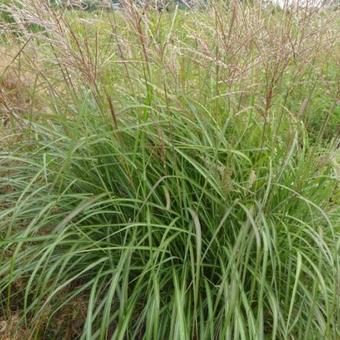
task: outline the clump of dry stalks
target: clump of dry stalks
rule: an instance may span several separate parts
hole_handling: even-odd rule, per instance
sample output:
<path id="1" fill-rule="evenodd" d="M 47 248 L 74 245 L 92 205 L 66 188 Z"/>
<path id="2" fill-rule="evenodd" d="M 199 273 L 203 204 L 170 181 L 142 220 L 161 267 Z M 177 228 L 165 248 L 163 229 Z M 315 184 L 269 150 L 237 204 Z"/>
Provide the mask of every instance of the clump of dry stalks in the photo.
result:
<path id="1" fill-rule="evenodd" d="M 282 85 L 288 72 L 290 77 L 289 84 L 284 84 L 286 94 L 282 106 L 288 101 L 301 80 L 311 78 L 303 84 L 313 89 L 313 81 L 319 81 L 318 70 L 313 70 L 315 61 L 326 57 L 335 60 L 338 55 L 336 13 L 323 13 L 299 9 L 293 11 L 279 12 L 256 5 L 249 7 L 235 0 L 226 4 L 214 0 L 202 11 L 180 13 L 177 7 L 172 13 L 162 13 L 136 5 L 132 0 L 124 1 L 122 10 L 112 15 L 106 12 L 80 19 L 74 15 L 50 6 L 44 0 L 32 0 L 9 8 L 16 22 L 16 45 L 25 46 L 21 52 L 39 79 L 40 88 L 62 102 L 78 98 L 85 89 L 89 91 L 100 109 L 112 111 L 114 106 L 122 107 L 121 94 L 132 97 L 137 101 L 145 95 L 149 105 L 152 101 L 152 94 L 156 90 L 158 99 L 169 107 L 178 105 L 178 97 L 189 96 L 200 101 L 203 93 L 205 102 L 217 105 L 227 105 L 226 109 L 234 113 L 252 105 L 265 120 L 278 93 L 282 93 Z M 310 98 L 311 92 L 300 103 L 301 107 L 292 114 L 302 116 Z M 119 75 L 121 82 L 112 82 L 114 75 Z M 32 25 L 38 29 L 31 30 Z M 12 23 L 9 30 L 13 30 Z"/>

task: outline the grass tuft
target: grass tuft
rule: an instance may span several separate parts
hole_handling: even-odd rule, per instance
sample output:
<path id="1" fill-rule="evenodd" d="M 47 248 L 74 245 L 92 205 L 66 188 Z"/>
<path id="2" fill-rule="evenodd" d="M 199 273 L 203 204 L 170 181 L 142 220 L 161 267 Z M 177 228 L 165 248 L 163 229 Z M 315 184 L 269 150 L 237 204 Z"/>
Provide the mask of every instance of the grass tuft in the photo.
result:
<path id="1" fill-rule="evenodd" d="M 1 131 L 0 166 L 0 315 L 7 320 L 15 311 L 20 317 L 22 326 L 33 338 L 129 339 L 337 339 L 339 335 L 339 236 L 340 214 L 338 138 L 334 124 L 338 119 L 337 84 L 337 23 L 332 13 L 268 11 L 256 5 L 213 3 L 204 10 L 184 11 L 177 8 L 167 13 L 157 13 L 151 9 L 145 11 L 129 2 L 120 13 L 62 11 L 33 1 L 26 7 L 13 7 L 12 11 L 27 24 L 34 23 L 44 29 L 33 32 L 17 26 L 18 34 L 7 32 L 6 39 L 20 45 L 30 37 L 29 47 L 21 49 L 22 66 L 36 74 L 34 96 L 40 94 L 39 107 L 16 115 L 20 123 L 13 122 Z"/>

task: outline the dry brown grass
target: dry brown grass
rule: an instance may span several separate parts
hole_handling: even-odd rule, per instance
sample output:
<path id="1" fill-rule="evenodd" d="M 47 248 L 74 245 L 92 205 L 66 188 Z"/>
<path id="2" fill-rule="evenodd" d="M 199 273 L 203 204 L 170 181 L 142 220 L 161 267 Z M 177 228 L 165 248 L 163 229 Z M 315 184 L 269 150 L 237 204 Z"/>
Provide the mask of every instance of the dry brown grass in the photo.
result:
<path id="1" fill-rule="evenodd" d="M 32 85 L 34 81 L 32 74 L 22 69 L 22 66 L 17 59 L 20 53 L 21 53 L 19 48 L 4 46 L 6 47 L 0 46 L 0 114 L 3 126 L 6 128 L 12 119 L 18 120 L 20 116 L 31 111 L 33 101 L 31 93 Z"/>
<path id="2" fill-rule="evenodd" d="M 13 313 L 10 318 L 4 319 L 0 318 L 0 339 L 3 340 L 18 340 L 29 339 L 30 334 L 28 330 L 24 327 L 20 321 L 20 318 L 18 313 Z"/>

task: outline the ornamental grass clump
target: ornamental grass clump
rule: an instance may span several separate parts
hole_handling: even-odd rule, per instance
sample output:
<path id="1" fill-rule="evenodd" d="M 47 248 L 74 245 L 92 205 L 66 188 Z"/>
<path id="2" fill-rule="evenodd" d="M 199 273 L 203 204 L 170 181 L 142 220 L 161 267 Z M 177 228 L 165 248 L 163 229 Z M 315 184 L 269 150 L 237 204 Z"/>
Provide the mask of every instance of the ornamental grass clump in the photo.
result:
<path id="1" fill-rule="evenodd" d="M 39 104 L 40 113 L 21 114 L 21 125 L 12 120 L 1 134 L 0 171 L 0 313 L 2 320 L 19 313 L 22 326 L 35 338 L 128 339 L 335 339 L 339 336 L 339 159 L 337 135 L 326 133 L 336 112 L 335 34 L 337 26 L 328 18 L 328 27 L 319 24 L 325 19 L 313 13 L 266 12 L 260 7 L 248 8 L 232 2 L 231 7 L 215 2 L 204 11 L 159 13 L 129 4 L 119 13 L 97 13 L 59 12 L 54 8 L 33 6 L 31 7 L 16 10 L 26 22 L 38 23 L 45 30 L 33 33 L 23 30 L 14 39 L 20 42 L 29 36 L 31 50 L 22 49 L 24 66 L 37 71 L 36 93 L 40 93 L 46 105 Z M 325 87 L 325 117 L 320 132 L 308 125 L 315 115 L 314 89 L 320 94 Z M 307 90 L 297 88 L 297 82 Z"/>

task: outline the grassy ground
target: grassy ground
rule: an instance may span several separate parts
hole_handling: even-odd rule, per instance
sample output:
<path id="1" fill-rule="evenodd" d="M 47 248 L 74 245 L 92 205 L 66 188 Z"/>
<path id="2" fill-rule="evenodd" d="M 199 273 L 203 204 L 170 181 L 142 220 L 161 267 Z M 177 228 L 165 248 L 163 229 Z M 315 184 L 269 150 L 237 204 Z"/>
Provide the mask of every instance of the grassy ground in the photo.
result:
<path id="1" fill-rule="evenodd" d="M 283 11 L 215 2 L 204 10 L 161 13 L 130 6 L 117 13 L 99 12 L 59 11 L 34 0 L 12 11 L 14 22 L 3 21 L 2 54 L 0 104 L 2 118 L 0 154 L 0 332 L 9 338 L 66 339 L 335 339 L 339 337 L 339 292 L 340 172 L 339 137 L 340 115 L 339 95 L 340 49 L 338 12 Z"/>

